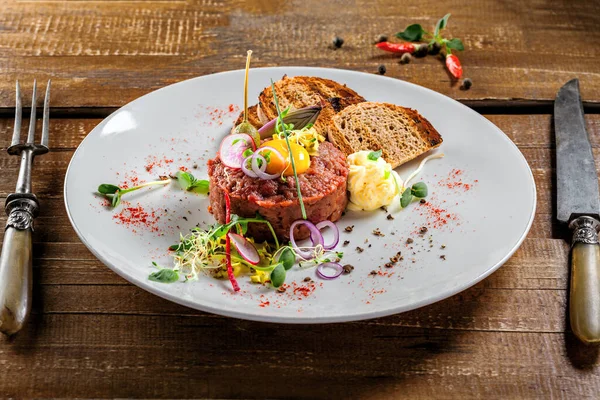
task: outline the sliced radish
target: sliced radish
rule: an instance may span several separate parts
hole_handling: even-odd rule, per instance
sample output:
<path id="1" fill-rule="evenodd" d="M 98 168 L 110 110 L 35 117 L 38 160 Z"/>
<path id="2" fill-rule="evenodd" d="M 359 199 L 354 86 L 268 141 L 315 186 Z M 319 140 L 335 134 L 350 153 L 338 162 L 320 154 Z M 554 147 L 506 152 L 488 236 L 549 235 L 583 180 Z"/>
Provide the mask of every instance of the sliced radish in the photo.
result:
<path id="1" fill-rule="evenodd" d="M 260 257 L 254 245 L 241 235 L 231 232 L 227 234 L 234 245 L 242 258 L 249 263 L 253 265 L 257 265 L 260 261 Z"/>
<path id="2" fill-rule="evenodd" d="M 222 142 L 220 147 L 219 154 L 221 160 L 224 165 L 228 167 L 237 169 L 241 168 L 244 158 L 243 154 L 246 150 L 251 148 L 254 152 L 256 148 L 253 140 L 248 134 L 232 134 L 225 137 Z"/>

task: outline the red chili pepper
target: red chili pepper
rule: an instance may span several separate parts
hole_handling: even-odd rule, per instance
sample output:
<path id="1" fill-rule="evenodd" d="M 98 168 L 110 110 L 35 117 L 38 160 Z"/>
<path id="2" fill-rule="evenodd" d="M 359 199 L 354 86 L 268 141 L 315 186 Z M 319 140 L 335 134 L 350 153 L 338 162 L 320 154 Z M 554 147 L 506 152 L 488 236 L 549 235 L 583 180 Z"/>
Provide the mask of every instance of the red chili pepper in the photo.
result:
<path id="1" fill-rule="evenodd" d="M 231 242 L 228 234 L 226 234 L 226 253 L 227 271 L 228 277 L 230 281 L 235 292 L 239 291 L 240 289 L 234 274 L 232 265 L 231 260 Z M 229 193 L 225 192 L 226 218 L 226 223 L 229 223 L 231 219 L 231 211 L 230 198 Z"/>
<path id="2" fill-rule="evenodd" d="M 460 61 L 457 56 L 453 54 L 450 54 L 446 56 L 446 66 L 451 74 L 454 78 L 459 79 L 461 78 L 463 72 L 462 67 Z"/>
<path id="3" fill-rule="evenodd" d="M 413 43 L 397 43 L 385 42 L 381 42 L 376 44 L 377 47 L 382 50 L 394 53 L 402 54 L 407 53 L 412 53 L 415 51 L 416 47 Z"/>

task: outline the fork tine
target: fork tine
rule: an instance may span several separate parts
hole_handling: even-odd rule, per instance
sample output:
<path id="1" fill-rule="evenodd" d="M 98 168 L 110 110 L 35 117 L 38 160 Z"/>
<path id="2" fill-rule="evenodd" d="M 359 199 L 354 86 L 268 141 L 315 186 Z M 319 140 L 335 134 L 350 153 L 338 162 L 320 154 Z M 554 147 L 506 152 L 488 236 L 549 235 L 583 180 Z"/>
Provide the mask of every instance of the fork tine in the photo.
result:
<path id="1" fill-rule="evenodd" d="M 19 144 L 21 127 L 22 115 L 22 103 L 20 90 L 20 86 L 18 80 L 16 82 L 16 103 L 15 114 L 14 129 L 11 144 L 11 146 L 15 146 Z"/>
<path id="2" fill-rule="evenodd" d="M 34 143 L 35 130 L 36 124 L 36 107 L 37 83 L 35 79 L 34 81 L 32 98 L 31 109 L 29 126 L 29 130 L 27 138 L 27 143 Z"/>
<path id="3" fill-rule="evenodd" d="M 45 97 L 44 101 L 43 116 L 42 134 L 41 139 L 41 145 L 47 147 L 48 147 L 49 137 L 49 106 L 50 96 L 51 80 L 48 80 Z"/>

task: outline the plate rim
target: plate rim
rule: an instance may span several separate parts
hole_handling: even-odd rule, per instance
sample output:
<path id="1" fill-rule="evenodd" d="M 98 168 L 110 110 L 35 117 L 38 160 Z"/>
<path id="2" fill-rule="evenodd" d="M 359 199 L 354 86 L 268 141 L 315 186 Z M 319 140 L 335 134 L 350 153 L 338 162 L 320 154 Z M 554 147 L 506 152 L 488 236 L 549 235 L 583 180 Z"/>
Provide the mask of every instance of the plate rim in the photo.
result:
<path id="1" fill-rule="evenodd" d="M 152 294 L 188 308 L 227 317 L 260 322 L 294 324 L 320 324 L 349 322 L 367 320 L 389 316 L 421 308 L 446 299 L 455 295 L 477 284 L 495 272 L 510 259 L 519 248 L 528 235 L 534 220 L 537 207 L 537 190 L 532 170 L 525 157 L 518 147 L 502 130 L 481 114 L 457 100 L 428 88 L 401 79 L 371 74 L 366 72 L 345 69 L 303 66 L 256 67 L 251 70 L 266 70 L 283 71 L 293 69 L 308 70 L 315 71 L 315 76 L 320 71 L 333 71 L 352 75 L 367 76 L 373 79 L 387 79 L 425 91 L 432 96 L 438 96 L 455 103 L 473 115 L 483 118 L 488 126 L 499 134 L 518 154 L 526 167 L 527 175 L 532 184 L 532 203 L 528 222 L 518 239 L 504 257 L 479 275 L 438 295 L 412 303 L 408 306 L 400 306 L 376 309 L 371 311 L 336 316 L 316 317 L 304 317 L 300 315 L 287 316 L 260 314 L 223 309 L 189 301 L 167 291 L 162 290 L 145 280 L 141 280 L 127 274 L 109 262 L 91 246 L 74 220 L 70 210 L 67 193 L 67 182 L 76 156 L 92 132 L 107 121 L 111 117 L 139 100 L 174 86 L 182 85 L 191 81 L 207 79 L 215 76 L 240 73 L 243 69 L 225 71 L 199 76 L 174 83 L 149 92 L 131 101 L 109 114 L 89 132 L 78 145 L 69 162 L 65 175 L 63 186 L 63 199 L 68 218 L 79 239 L 96 258 L 112 271 L 130 283 Z"/>

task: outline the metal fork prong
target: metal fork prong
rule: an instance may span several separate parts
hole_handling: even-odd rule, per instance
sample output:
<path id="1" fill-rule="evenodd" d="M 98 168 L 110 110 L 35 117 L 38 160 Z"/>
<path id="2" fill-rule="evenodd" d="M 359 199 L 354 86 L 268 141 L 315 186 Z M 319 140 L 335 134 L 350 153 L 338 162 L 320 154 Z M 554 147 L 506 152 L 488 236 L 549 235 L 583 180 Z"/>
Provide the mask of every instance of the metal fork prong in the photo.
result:
<path id="1" fill-rule="evenodd" d="M 48 80 L 45 97 L 44 101 L 43 116 L 42 134 L 41 139 L 41 145 L 47 147 L 48 147 L 49 137 L 49 106 L 50 96 L 51 80 Z"/>
<path id="2" fill-rule="evenodd" d="M 34 81 L 32 98 L 31 109 L 29 126 L 29 130 L 27 138 L 27 143 L 32 144 L 34 143 L 35 138 L 36 116 L 36 103 L 37 87 L 37 83 L 35 79 Z"/>
<path id="3" fill-rule="evenodd" d="M 17 79 L 16 84 L 16 103 L 15 114 L 14 129 L 11 144 L 11 146 L 15 146 L 19 144 L 21 127 L 22 115 L 22 103 L 20 89 L 19 81 Z"/>

